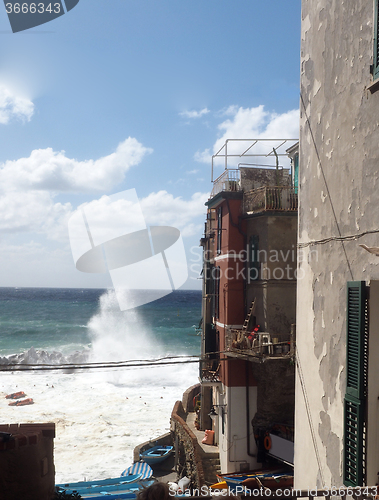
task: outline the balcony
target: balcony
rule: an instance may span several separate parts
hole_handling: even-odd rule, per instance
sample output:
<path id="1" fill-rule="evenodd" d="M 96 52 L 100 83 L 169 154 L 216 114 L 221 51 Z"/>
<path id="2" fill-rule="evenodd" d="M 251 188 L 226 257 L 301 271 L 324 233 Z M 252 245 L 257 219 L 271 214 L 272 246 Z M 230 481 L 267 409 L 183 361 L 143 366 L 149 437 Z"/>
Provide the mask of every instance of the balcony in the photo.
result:
<path id="1" fill-rule="evenodd" d="M 210 198 L 212 198 L 221 192 L 226 191 L 230 192 L 233 191 L 241 191 L 240 170 L 236 169 L 228 169 L 223 172 L 213 183 L 213 188 L 211 193 Z"/>
<path id="2" fill-rule="evenodd" d="M 288 186 L 278 186 L 276 187 L 264 187 L 252 190 L 244 193 L 242 210 L 244 214 L 248 215 L 270 211 L 293 212 L 297 212 L 298 208 L 298 198 L 297 191 L 295 188 Z"/>
<path id="3" fill-rule="evenodd" d="M 200 364 L 201 368 L 200 369 L 200 376 L 202 385 L 208 386 L 217 385 L 220 381 L 219 376 L 219 372 L 220 366 L 219 361 L 214 359 L 212 360 L 202 360 Z"/>
<path id="4" fill-rule="evenodd" d="M 225 335 L 225 349 L 228 356 L 236 357 L 251 358 L 256 361 L 264 361 L 267 359 L 274 359 L 293 358 L 295 351 L 295 329 L 294 325 L 289 335 L 270 334 L 265 332 L 259 332 L 254 335 L 246 331 L 234 329 L 228 330 Z"/>

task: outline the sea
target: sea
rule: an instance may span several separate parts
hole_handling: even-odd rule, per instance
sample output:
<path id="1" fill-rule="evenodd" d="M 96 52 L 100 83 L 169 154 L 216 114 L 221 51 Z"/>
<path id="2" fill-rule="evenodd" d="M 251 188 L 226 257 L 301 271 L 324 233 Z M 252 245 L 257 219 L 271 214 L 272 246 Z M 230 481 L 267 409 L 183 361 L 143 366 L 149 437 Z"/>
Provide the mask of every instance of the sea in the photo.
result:
<path id="1" fill-rule="evenodd" d="M 0 423 L 55 422 L 54 457 L 57 483 L 118 477 L 133 461 L 133 450 L 135 446 L 169 431 L 171 410 L 187 388 L 198 382 L 199 367 L 196 359 L 200 354 L 199 324 L 201 316 L 201 291 L 178 290 L 160 299 L 137 308 L 121 311 L 114 290 L 94 289 L 0 288 Z M 9 406 L 6 394 L 22 391 L 35 402 L 28 406 Z M 42 370 L 38 368 L 75 364 L 76 369 Z M 21 365 L 38 365 L 36 370 L 23 372 L 14 369 Z M 84 363 L 99 363 L 101 368 L 77 369 Z M 154 360 L 162 358 L 165 363 L 154 367 Z M 120 367 L 110 363 L 123 361 L 125 366 Z"/>

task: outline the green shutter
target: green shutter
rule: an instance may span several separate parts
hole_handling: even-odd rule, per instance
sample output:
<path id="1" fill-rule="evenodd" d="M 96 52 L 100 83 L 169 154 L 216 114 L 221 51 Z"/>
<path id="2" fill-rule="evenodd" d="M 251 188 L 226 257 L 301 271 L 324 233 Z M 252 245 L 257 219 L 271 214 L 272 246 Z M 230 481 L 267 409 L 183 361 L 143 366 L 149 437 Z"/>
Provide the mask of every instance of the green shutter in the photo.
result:
<path id="1" fill-rule="evenodd" d="M 346 395 L 344 402 L 344 484 L 347 486 L 359 486 L 363 485 L 363 448 L 364 430 L 363 403 L 355 398 L 351 396 Z"/>
<path id="2" fill-rule="evenodd" d="M 374 79 L 379 78 L 379 4 L 379 0 L 375 0 L 374 23 L 374 46 L 373 69 L 373 75 Z"/>
<path id="3" fill-rule="evenodd" d="M 249 260 L 248 258 L 249 266 L 249 284 L 251 281 L 260 280 L 259 272 L 260 274 L 260 266 L 258 252 L 259 236 L 254 235 L 249 238 Z"/>
<path id="4" fill-rule="evenodd" d="M 346 345 L 346 392 L 344 402 L 344 485 L 349 486 L 362 486 L 364 479 L 365 455 L 365 393 L 367 382 L 366 378 L 367 372 L 367 345 L 368 337 L 367 333 L 366 296 L 366 286 L 364 281 L 347 282 L 347 322 Z"/>
<path id="5" fill-rule="evenodd" d="M 294 158 L 294 181 L 293 179 L 295 193 L 297 194 L 298 192 L 298 184 L 299 166 L 299 154 L 296 154 Z"/>
<path id="6" fill-rule="evenodd" d="M 364 398 L 364 358 L 365 336 L 365 317 L 366 287 L 364 281 L 347 282 L 347 323 L 346 346 L 347 382 L 346 393 L 358 399 Z"/>

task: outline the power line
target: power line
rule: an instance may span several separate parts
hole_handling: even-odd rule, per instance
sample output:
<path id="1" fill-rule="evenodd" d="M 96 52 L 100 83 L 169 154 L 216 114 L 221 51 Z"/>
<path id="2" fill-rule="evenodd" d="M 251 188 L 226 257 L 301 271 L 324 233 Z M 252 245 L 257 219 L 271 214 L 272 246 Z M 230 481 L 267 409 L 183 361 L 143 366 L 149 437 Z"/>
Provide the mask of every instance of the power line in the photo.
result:
<path id="1" fill-rule="evenodd" d="M 379 229 L 374 229 L 376 230 L 370 230 L 359 233 L 353 235 L 349 235 L 337 237 L 330 237 L 318 240 L 314 240 L 297 244 L 298 249 L 299 248 L 304 248 L 313 245 L 318 245 L 325 244 L 332 241 L 353 241 L 358 239 L 366 235 L 371 234 L 375 234 L 379 233 Z"/>
<path id="2" fill-rule="evenodd" d="M 146 360 L 127 360 L 116 362 L 78 363 L 54 364 L 31 364 L 25 363 L 4 365 L 0 366 L 0 372 L 19 371 L 71 371 L 82 370 L 105 369 L 132 368 L 138 368 L 171 365 L 195 363 L 199 363 L 200 358 L 196 356 L 178 356 L 172 357 L 168 356 L 168 357 Z"/>

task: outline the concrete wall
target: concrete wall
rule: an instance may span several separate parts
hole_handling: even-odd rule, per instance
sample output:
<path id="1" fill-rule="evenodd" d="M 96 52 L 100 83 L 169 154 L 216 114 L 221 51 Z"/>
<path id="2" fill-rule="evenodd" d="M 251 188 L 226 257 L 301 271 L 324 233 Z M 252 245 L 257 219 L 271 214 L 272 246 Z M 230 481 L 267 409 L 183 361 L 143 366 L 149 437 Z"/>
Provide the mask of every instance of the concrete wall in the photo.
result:
<path id="1" fill-rule="evenodd" d="M 247 283 L 247 301 L 248 307 L 254 298 L 257 298 L 256 315 L 256 322 L 261 326 L 261 330 L 275 334 L 290 334 L 290 325 L 296 322 L 296 286 L 297 252 L 296 248 L 297 234 L 297 217 L 293 215 L 273 216 L 261 215 L 247 219 L 247 242 L 251 235 L 259 235 L 258 253 L 259 265 L 259 279 Z"/>
<path id="2" fill-rule="evenodd" d="M 379 137 L 379 92 L 372 94 L 367 88 L 371 83 L 370 67 L 373 53 L 373 1 L 361 0 L 339 2 L 335 0 L 302 0 L 301 93 L 299 235 L 300 247 L 297 307 L 297 355 L 295 461 L 295 484 L 297 488 L 336 485 L 342 485 L 343 400 L 345 391 L 346 285 L 347 280 L 367 280 L 379 278 L 378 258 L 359 248 L 359 242 L 370 246 L 379 246 L 378 233 L 363 235 L 366 231 L 376 231 L 379 227 L 378 151 Z M 340 237 L 352 236 L 357 239 L 336 240 Z"/>

